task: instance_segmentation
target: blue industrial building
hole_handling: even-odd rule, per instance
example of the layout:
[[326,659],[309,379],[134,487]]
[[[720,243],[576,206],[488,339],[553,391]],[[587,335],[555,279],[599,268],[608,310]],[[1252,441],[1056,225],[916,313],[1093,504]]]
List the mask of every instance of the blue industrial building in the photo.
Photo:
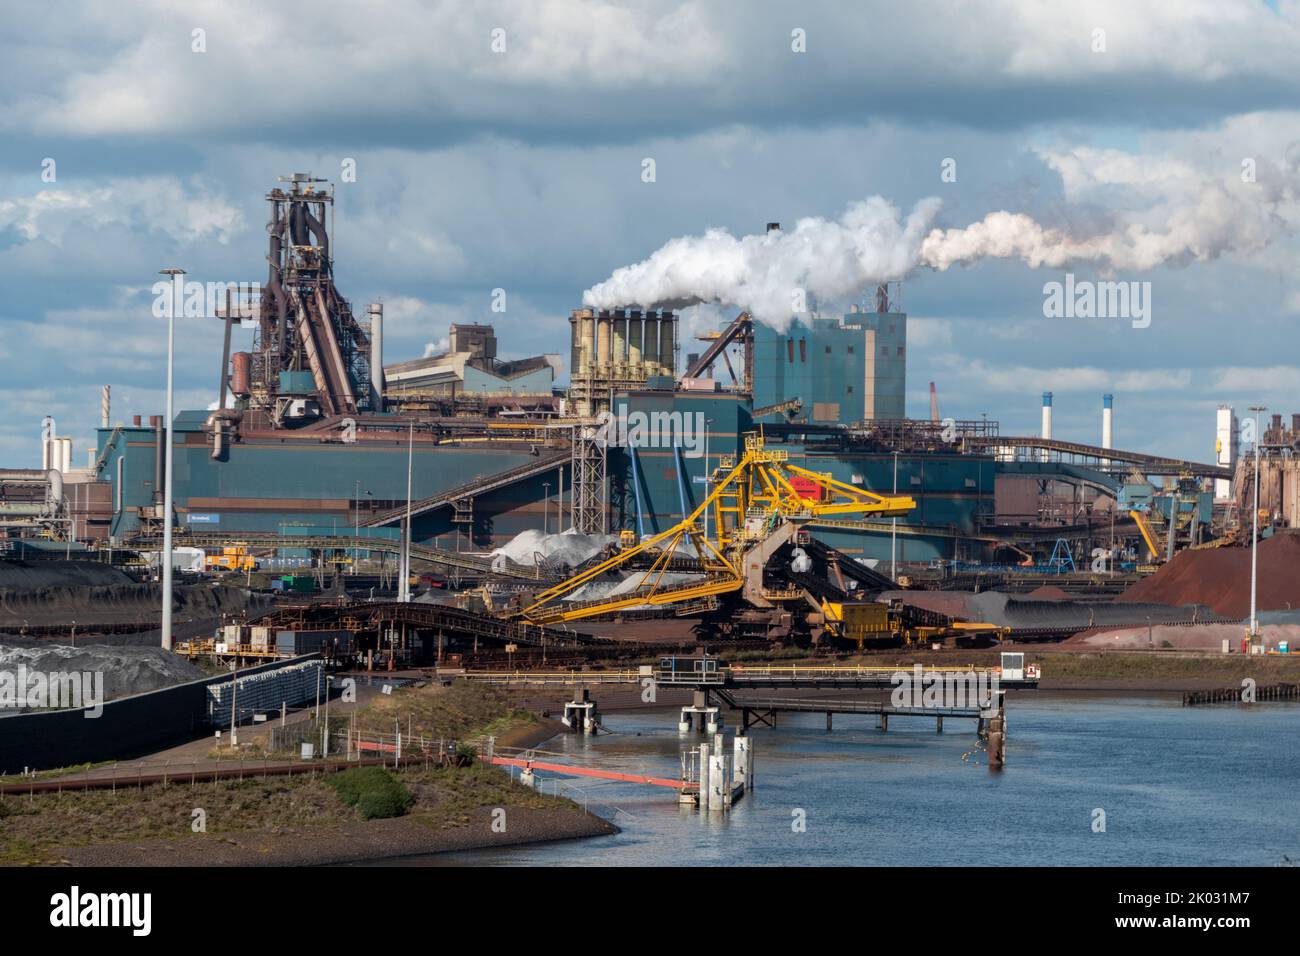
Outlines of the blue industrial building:
[[[397,422],[390,438],[371,437],[350,444],[316,434],[283,430],[274,437],[259,434],[228,443],[215,459],[205,411],[187,411],[177,414],[174,443],[174,496],[178,528],[221,533],[352,533],[358,519],[405,503],[408,448],[404,422]],[[419,516],[413,523],[413,538],[447,547],[484,548],[501,543],[528,528],[541,528],[548,494],[553,522],[560,483],[570,479],[566,475],[542,475],[475,497],[472,520],[457,524],[449,507]],[[161,516],[158,464],[162,430],[146,423],[99,430],[100,477],[113,483],[111,534],[122,538],[146,529]],[[553,451],[515,440],[435,443],[422,434],[413,444],[412,496],[416,501],[534,460]]]
[[905,419],[907,314],[900,312],[858,312],[856,308],[841,319],[816,317],[795,323],[783,332],[761,324],[754,327],[754,408],[765,408],[799,399],[802,405],[798,420],[813,424],[853,424],[862,420]]

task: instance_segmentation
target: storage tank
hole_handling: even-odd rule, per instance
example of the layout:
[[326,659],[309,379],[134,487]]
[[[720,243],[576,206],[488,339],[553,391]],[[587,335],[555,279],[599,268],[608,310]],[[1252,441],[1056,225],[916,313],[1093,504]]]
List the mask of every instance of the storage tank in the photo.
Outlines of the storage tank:
[[239,397],[246,397],[251,394],[251,354],[247,352],[237,352],[232,355],[231,362],[232,369],[231,378],[231,389],[233,394]]

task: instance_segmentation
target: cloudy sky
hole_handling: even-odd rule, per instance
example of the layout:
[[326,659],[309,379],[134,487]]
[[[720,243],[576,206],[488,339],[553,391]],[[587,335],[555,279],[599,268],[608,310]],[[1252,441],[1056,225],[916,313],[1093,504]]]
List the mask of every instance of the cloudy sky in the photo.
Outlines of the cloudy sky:
[[[902,271],[902,304],[911,317],[908,411],[925,417],[933,379],[944,416],[999,419],[1004,433],[1035,433],[1041,391],[1055,392],[1057,437],[1098,442],[1102,392],[1115,393],[1117,446],[1209,460],[1218,403],[1300,412],[1300,282],[1296,268],[1300,146],[1300,4],[1189,0],[1174,4],[1119,2],[717,3],[650,0],[635,4],[534,0],[514,2],[57,2],[7,6],[0,46],[0,340],[0,466],[37,466],[41,417],[52,414],[82,463],[98,418],[100,385],[113,385],[116,418],[162,411],[166,328],[150,311],[157,270],[179,264],[201,281],[264,280],[266,192],[280,176],[306,171],[338,181],[345,161],[355,160],[356,182],[337,182],[336,277],[355,307],[381,296],[387,304],[387,360],[418,356],[456,321],[495,321],[507,356],[567,351],[567,316],[589,290],[679,237],[727,256],[741,298],[786,280],[817,286],[824,311],[848,304],[854,267]],[[1044,283],[1075,279],[1151,282],[1150,325],[1123,318],[1045,318]],[[216,398],[220,325],[195,318],[178,332],[179,405],[202,408]],[[743,236],[779,220],[801,245],[745,259]],[[693,309],[696,328],[730,317],[739,302]],[[507,290],[507,312],[491,313],[492,289]]]

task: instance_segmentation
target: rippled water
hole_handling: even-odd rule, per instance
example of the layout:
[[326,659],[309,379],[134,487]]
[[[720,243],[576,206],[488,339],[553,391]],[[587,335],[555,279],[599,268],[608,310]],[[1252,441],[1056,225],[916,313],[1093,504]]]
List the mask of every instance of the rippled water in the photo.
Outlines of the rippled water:
[[[949,720],[941,736],[928,719],[896,719],[886,734],[875,729],[874,717],[838,715],[829,734],[822,714],[783,715],[778,729],[752,729],[757,776],[755,789],[726,816],[679,808],[673,791],[643,785],[579,780],[571,793],[620,825],[620,835],[545,845],[466,852],[411,863],[610,865],[964,865],[977,864],[1080,865],[1271,865],[1300,858],[1300,705],[1289,703],[1183,708],[1176,697],[1126,697],[1037,693],[1017,695],[1009,705],[1007,767],[991,774],[980,755],[962,760],[975,744],[973,720]],[[676,777],[680,750],[701,739],[677,737],[675,711],[606,714],[609,737],[558,737],[544,746],[571,762]],[[1094,809],[1105,810],[1106,832],[1093,832]],[[806,813],[806,833],[791,830],[796,809]]]

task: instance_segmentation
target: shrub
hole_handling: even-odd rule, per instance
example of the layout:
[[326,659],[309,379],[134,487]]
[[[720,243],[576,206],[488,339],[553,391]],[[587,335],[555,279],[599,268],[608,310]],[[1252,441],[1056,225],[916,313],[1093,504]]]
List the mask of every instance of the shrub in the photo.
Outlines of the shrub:
[[398,793],[390,790],[383,791],[370,791],[362,794],[357,804],[357,812],[362,820],[379,819],[397,817],[405,813],[407,804]]
[[411,795],[396,777],[386,769],[377,767],[360,767],[342,771],[328,779],[343,804],[356,808],[362,819],[384,818],[402,815],[413,801]]

